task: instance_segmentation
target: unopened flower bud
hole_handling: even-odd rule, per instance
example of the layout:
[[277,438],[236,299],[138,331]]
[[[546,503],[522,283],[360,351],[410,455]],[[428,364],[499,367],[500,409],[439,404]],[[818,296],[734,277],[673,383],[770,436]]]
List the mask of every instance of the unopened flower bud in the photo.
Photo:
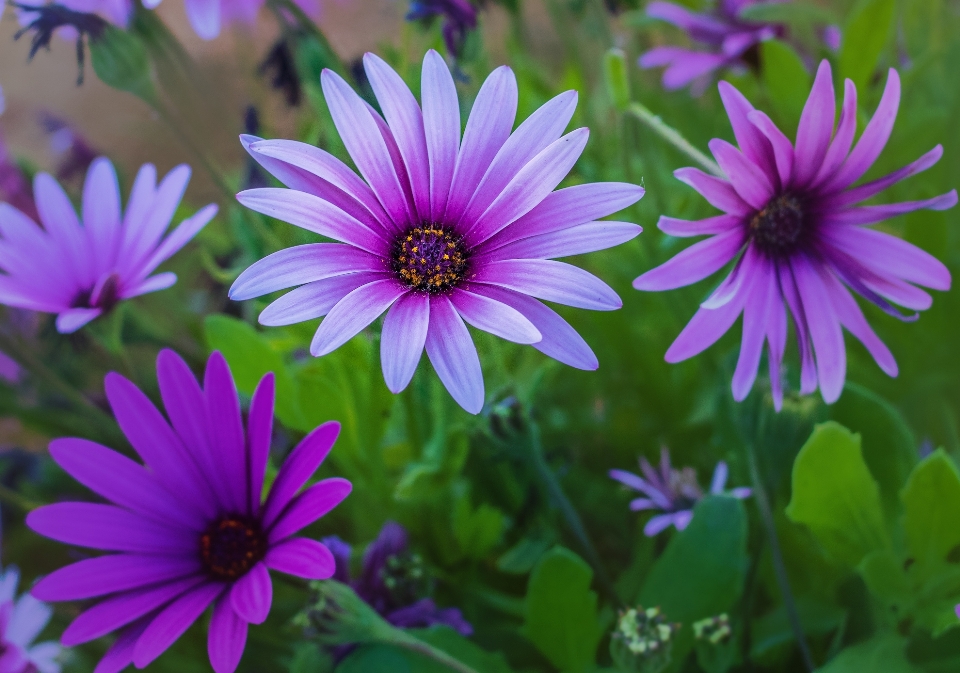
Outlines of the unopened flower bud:
[[611,655],[619,670],[631,673],[659,673],[667,668],[671,660],[672,641],[680,625],[668,622],[659,609],[655,607],[645,609],[638,607],[621,611],[616,629],[611,638]]

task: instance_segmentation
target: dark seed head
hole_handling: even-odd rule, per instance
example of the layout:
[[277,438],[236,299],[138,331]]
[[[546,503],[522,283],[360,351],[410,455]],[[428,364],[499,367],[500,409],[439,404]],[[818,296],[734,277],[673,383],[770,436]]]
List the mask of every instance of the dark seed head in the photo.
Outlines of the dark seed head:
[[791,194],[781,194],[772,200],[750,220],[750,232],[753,240],[760,250],[772,256],[787,256],[800,244],[806,229],[806,221],[801,199]]
[[215,521],[200,538],[201,559],[205,569],[212,578],[221,581],[235,581],[247,573],[253,566],[265,557],[267,549],[267,539],[258,521],[245,516],[228,516]]
[[460,236],[440,226],[424,225],[409,230],[397,238],[394,244],[392,260],[392,267],[402,282],[412,289],[437,294],[447,292],[461,283],[466,276],[469,266],[467,252]]

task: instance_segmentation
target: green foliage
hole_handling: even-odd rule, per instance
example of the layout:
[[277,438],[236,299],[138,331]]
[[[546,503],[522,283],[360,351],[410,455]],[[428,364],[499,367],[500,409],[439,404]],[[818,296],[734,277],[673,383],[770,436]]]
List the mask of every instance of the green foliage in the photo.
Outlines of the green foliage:
[[588,670],[595,661],[597,647],[601,637],[596,593],[590,590],[593,572],[587,564],[575,554],[561,547],[557,547],[543,556],[531,574],[527,591],[524,633],[553,665],[565,673],[581,673]]
[[895,0],[861,0],[850,16],[843,31],[843,36],[839,58],[839,76],[853,80],[859,92],[865,92],[878,64],[878,60],[890,37],[893,29],[896,4]]
[[871,551],[888,547],[890,543],[883,517],[878,487],[863,459],[859,437],[835,422],[829,422],[817,426],[797,457],[793,468],[792,497],[786,513],[793,522],[807,526],[830,556],[841,563],[854,567]]
[[796,128],[810,89],[812,78],[799,54],[788,44],[780,40],[767,40],[760,45],[760,55],[762,66],[762,79],[770,98],[779,114],[783,129],[788,136],[794,135],[790,132]]
[[911,475],[903,491],[904,517],[903,523],[908,549],[916,567],[913,571],[925,578],[941,569],[949,562],[955,565],[960,561],[960,528],[957,524],[960,516],[960,474],[955,464],[942,450],[938,450],[919,464]]
[[905,642],[903,638],[891,635],[882,635],[862,643],[849,647],[823,667],[818,669],[818,673],[920,673],[920,669],[908,661],[905,654]]
[[452,517],[453,534],[463,554],[470,558],[479,560],[485,558],[494,548],[502,537],[507,521],[502,511],[486,503],[481,504],[475,508],[471,506],[469,494],[465,492],[455,501]]
[[136,34],[124,31],[112,26],[107,26],[100,38],[91,41],[90,48],[92,65],[99,79],[113,88],[130,93],[151,104],[157,103],[157,93],[153,82],[152,69],[147,51],[141,39]]

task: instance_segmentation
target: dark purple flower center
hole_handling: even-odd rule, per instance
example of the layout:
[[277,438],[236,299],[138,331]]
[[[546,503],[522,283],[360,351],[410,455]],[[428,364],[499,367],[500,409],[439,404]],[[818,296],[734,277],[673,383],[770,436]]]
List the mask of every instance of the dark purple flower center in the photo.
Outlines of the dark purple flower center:
[[402,282],[412,289],[437,294],[446,292],[460,284],[466,276],[469,267],[467,251],[461,236],[441,226],[433,225],[423,225],[411,229],[397,238],[393,246],[392,267]]
[[82,291],[77,295],[71,304],[71,308],[101,308],[104,314],[108,313],[116,306],[119,301],[119,276],[115,274],[111,274],[104,282],[94,297],[94,291],[98,288],[92,288],[88,290]]
[[230,515],[222,518],[214,522],[201,537],[200,542],[201,559],[205,569],[212,578],[223,581],[234,581],[246,574],[253,566],[265,557],[267,550],[267,538],[258,521],[250,517]]
[[775,197],[761,210],[754,215],[749,223],[750,233],[755,244],[761,251],[771,256],[779,257],[789,255],[797,247],[805,233],[806,218],[802,201],[799,197],[786,193]]

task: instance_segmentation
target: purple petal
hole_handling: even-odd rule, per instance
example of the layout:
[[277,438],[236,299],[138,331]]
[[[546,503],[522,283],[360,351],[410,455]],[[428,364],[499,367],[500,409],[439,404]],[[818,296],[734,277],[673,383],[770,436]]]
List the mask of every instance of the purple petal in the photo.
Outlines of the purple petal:
[[258,323],[267,326],[285,326],[315,319],[324,316],[349,293],[364,285],[391,277],[385,273],[363,272],[343,275],[312,282],[292,290],[267,306],[259,316]]
[[596,356],[581,336],[561,317],[554,311],[537,300],[524,294],[489,285],[470,286],[472,291],[511,306],[525,316],[540,332],[542,339],[531,346],[548,356],[575,368],[591,371],[596,370],[599,365]]
[[839,123],[834,137],[830,144],[822,164],[819,168],[812,184],[818,186],[829,180],[846,159],[852,145],[857,125],[857,95],[856,88],[851,80],[846,79],[844,85],[844,99]]
[[430,49],[424,57],[421,84],[422,105],[430,174],[431,214],[432,221],[439,221],[444,215],[459,151],[460,137],[460,111],[455,83],[444,60],[435,50]]
[[163,262],[171,257],[196,236],[218,212],[218,206],[213,203],[203,208],[195,214],[184,221],[160,243],[153,253],[142,265],[140,273],[143,277],[150,273]]
[[665,514],[652,517],[647,523],[644,528],[644,534],[648,537],[654,537],[667,528],[675,524],[676,514]]
[[208,422],[210,445],[217,469],[215,473],[206,475],[208,479],[220,481],[222,486],[219,490],[226,498],[219,504],[227,511],[249,514],[248,475],[248,457],[238,393],[230,369],[223,355],[218,351],[213,351],[207,362],[204,381],[204,395]]
[[747,115],[749,120],[768,140],[772,149],[774,161],[781,186],[791,184],[793,173],[793,165],[795,161],[795,152],[792,144],[787,137],[766,114],[755,109]]
[[694,356],[705,350],[727,332],[739,316],[744,307],[746,296],[744,292],[739,292],[736,296],[724,305],[714,309],[700,308],[666,352],[665,360],[670,363],[676,363]]
[[894,357],[889,349],[879,338],[868,323],[856,301],[850,293],[834,275],[830,274],[825,277],[833,304],[833,308],[841,324],[862,343],[883,371],[890,376],[894,377],[898,376],[898,367]]
[[368,101],[363,101],[364,106],[376,125],[386,146],[402,191],[408,216],[408,222],[412,221],[416,222],[420,221],[413,198],[412,186],[401,154],[395,138],[390,128],[377,110]]
[[201,571],[199,559],[186,557],[181,558],[136,554],[115,554],[83,560],[60,569],[46,576],[35,585],[31,592],[38,599],[49,602],[56,601],[82,600],[107,594],[136,588],[159,582],[175,580]]
[[72,647],[94,640],[122,627],[159,608],[205,581],[200,575],[152,587],[130,591],[110,597],[87,609],[76,618],[63,633],[62,641],[65,646]]
[[678,254],[660,266],[645,273],[633,281],[633,288],[644,291],[660,291],[673,289],[695,283],[718,271],[731,261],[743,245],[743,232],[737,228],[696,243]]
[[[771,145],[765,136],[749,119],[749,114],[754,111],[753,107],[740,91],[724,80],[718,83],[720,95],[735,135],[736,140],[742,153],[747,160],[765,172],[771,171],[774,167]],[[750,36],[750,44],[756,40]]]
[[102,315],[102,309],[96,308],[74,308],[59,312],[56,322],[57,331],[61,334],[70,334],[76,331],[91,321]]
[[293,535],[306,526],[319,519],[333,509],[348,496],[352,489],[351,483],[345,479],[339,478],[328,478],[313,485],[294,498],[284,510],[268,532],[268,542],[273,545]]
[[494,250],[489,255],[489,259],[493,260],[535,258],[545,259],[590,253],[620,245],[633,239],[641,233],[643,229],[638,225],[624,222],[600,221],[575,226],[556,232],[522,239],[505,245]]
[[301,245],[278,251],[257,262],[245,270],[234,282],[230,289],[229,296],[233,301],[242,301],[291,287],[345,274],[365,271],[382,272],[387,270],[382,260],[350,245],[327,243]]
[[715,467],[711,482],[710,492],[714,494],[720,494],[724,491],[728,475],[728,465],[723,461],[719,461]]
[[638,498],[631,500],[629,507],[631,511],[644,511],[654,509],[659,509],[655,503],[650,498]]
[[208,583],[186,593],[162,610],[153,620],[138,640],[134,649],[133,661],[137,668],[143,668],[153,661],[171,646],[200,616],[207,608],[224,590],[224,585],[217,583]]
[[[135,274],[154,253],[156,246],[167,229],[182,199],[191,176],[191,168],[182,164],[170,171],[158,185],[148,209],[140,213],[132,213],[129,208],[124,223],[125,237],[123,245],[125,259],[120,259],[120,273],[125,276]],[[140,216],[137,220],[133,219],[134,215]]]
[[387,145],[375,121],[360,98],[339,75],[325,68],[321,77],[322,88],[335,125],[351,157],[365,179],[373,189],[382,205],[395,224],[399,225],[408,222],[407,201]]
[[48,173],[38,173],[34,179],[34,189],[35,201],[44,229],[50,234],[52,243],[59,249],[59,258],[61,263],[70,269],[71,277],[82,286],[91,286],[96,280],[90,249],[73,206],[63,189]]
[[739,195],[729,181],[709,175],[696,168],[682,168],[673,172],[676,178],[692,187],[698,192],[713,206],[729,214],[742,216],[751,214],[753,210]]
[[669,91],[679,89],[691,84],[695,80],[705,76],[726,63],[729,59],[724,55],[695,51],[678,47],[659,47],[644,53],[638,61],[641,68],[657,67],[663,65],[668,66],[662,76],[662,86]]
[[742,290],[746,295],[743,317],[743,333],[740,353],[732,381],[732,391],[735,400],[739,402],[744,400],[749,393],[756,378],[766,334],[766,320],[770,312],[770,302],[779,300],[776,294],[775,279],[767,268],[765,263],[761,262],[749,281],[749,287]]
[[138,171],[132,187],[123,220],[120,234],[121,240],[118,257],[121,264],[121,272],[129,272],[129,263],[142,258],[144,253],[149,247],[138,248],[142,234],[141,226],[148,221],[155,202],[157,172],[155,166],[151,164],[144,164]]
[[465,324],[447,297],[434,295],[431,299],[430,316],[430,323],[425,346],[429,359],[441,381],[457,403],[470,413],[477,414],[482,409],[484,400],[484,390],[482,374],[478,354]]
[[943,152],[942,145],[938,145],[912,163],[882,178],[839,193],[825,200],[824,205],[833,208],[839,208],[855,204],[872,197],[880,193],[889,187],[906,178],[924,171],[936,164],[942,156]]
[[542,340],[542,335],[526,317],[514,308],[485,296],[455,288],[448,298],[465,321],[474,327],[513,342],[524,344],[532,344]]
[[264,562],[268,568],[298,577],[313,580],[320,580],[332,578],[336,569],[336,562],[333,555],[328,548],[321,543],[307,538],[289,538],[272,547],[268,552]]
[[94,267],[100,269],[112,265],[120,242],[120,229],[121,215],[119,183],[112,163],[104,157],[99,157],[90,164],[84,186],[82,215],[84,228],[90,240]]
[[695,221],[687,221],[661,215],[657,225],[660,230],[669,235],[677,237],[690,237],[723,233],[742,225],[742,218],[738,216],[726,215],[722,215]]
[[248,497],[249,501],[248,507],[253,516],[258,516],[260,512],[263,487],[273,435],[273,424],[275,393],[275,377],[273,372],[268,372],[260,381],[252,397],[247,421],[248,463],[247,471],[249,475]]
[[722,35],[728,31],[728,27],[723,23],[707,14],[694,13],[685,7],[669,2],[657,0],[648,4],[646,8],[646,14],[650,17],[666,21],[678,27],[687,32],[698,32]]
[[391,392],[398,393],[405,389],[410,382],[419,363],[426,340],[429,324],[430,300],[428,294],[410,292],[400,298],[390,307],[385,318],[381,335],[381,364],[386,385]]
[[205,40],[212,40],[220,35],[221,21],[221,4],[219,0],[194,0],[185,4],[188,20],[198,36]]
[[481,87],[466,125],[453,177],[444,220],[457,222],[497,153],[510,135],[516,115],[518,95],[516,79],[511,69],[502,65],[490,74]]
[[248,630],[247,622],[239,618],[232,607],[228,596],[224,595],[215,603],[210,624],[208,636],[208,656],[212,667],[215,673],[233,673],[238,666],[245,648]]
[[230,599],[233,609],[240,618],[249,623],[256,624],[262,624],[266,619],[269,613],[273,596],[271,579],[267,567],[262,561],[252,567],[249,572],[234,583],[230,591]]
[[817,378],[816,365],[813,354],[813,348],[810,340],[805,307],[798,289],[798,282],[794,272],[789,264],[780,264],[777,269],[780,279],[781,291],[793,317],[794,323],[801,359],[801,383],[800,390],[802,394],[809,394],[816,390],[817,384]]
[[797,281],[797,285],[803,304],[816,359],[818,378],[823,398],[826,403],[831,404],[838,399],[842,391],[846,370],[846,354],[840,322],[834,312],[830,293],[821,277],[822,272],[804,257],[797,257],[790,262]]
[[128,299],[146,294],[163,290],[173,286],[177,280],[176,274],[169,272],[165,272],[150,277],[141,282],[122,290],[119,296],[123,299]]
[[473,276],[472,281],[503,287],[544,300],[585,309],[606,311],[619,309],[623,303],[613,290],[599,279],[582,269],[562,262],[547,260],[504,260],[487,263]]
[[143,618],[122,631],[95,668],[94,673],[118,673],[132,664],[134,651],[137,641],[150,623],[150,618]]
[[685,510],[675,513],[673,516],[673,523],[678,531],[683,531],[689,524],[693,517],[693,510]]
[[537,206],[483,243],[483,249],[492,250],[517,240],[534,236],[552,233],[608,216],[636,203],[645,194],[642,187],[626,183],[588,183],[558,190],[547,195]]
[[334,420],[319,426],[306,436],[289,455],[282,465],[272,486],[264,508],[263,525],[270,528],[295,495],[314,474],[330,452],[340,432],[340,424]]
[[33,642],[40,634],[50,621],[54,610],[48,605],[38,600],[29,594],[25,594],[16,600],[11,616],[3,637],[6,643],[25,649],[29,648]]
[[860,138],[844,163],[830,181],[828,187],[837,190],[845,188],[858,180],[871,167],[882,151],[892,131],[899,105],[901,91],[900,80],[897,71],[891,68],[888,75],[888,79],[880,102],[872,118],[865,128]]
[[826,59],[820,63],[814,83],[801,116],[797,134],[793,183],[798,186],[806,186],[813,179],[824,160],[833,133],[835,113],[835,98],[830,65]]
[[391,277],[364,285],[348,294],[330,310],[315,334],[310,347],[311,354],[317,357],[330,353],[351,339],[383,313],[399,298],[408,292],[407,288]]
[[951,208],[957,204],[957,193],[955,189],[947,193],[930,199],[874,206],[866,206],[851,208],[826,215],[822,220],[823,224],[838,225],[864,225],[878,222],[921,209],[926,209],[939,211]]
[[712,139],[709,144],[710,149],[720,166],[739,195],[756,210],[760,210],[764,208],[774,193],[774,187],[764,170],[745,157],[742,153],[729,143],[719,139]]
[[122,551],[140,553],[169,553],[188,554],[195,551],[196,543],[195,533],[175,527],[161,525],[122,508],[103,504],[63,502],[45,506],[29,513],[25,522],[30,528],[41,535],[67,544],[111,551]]

